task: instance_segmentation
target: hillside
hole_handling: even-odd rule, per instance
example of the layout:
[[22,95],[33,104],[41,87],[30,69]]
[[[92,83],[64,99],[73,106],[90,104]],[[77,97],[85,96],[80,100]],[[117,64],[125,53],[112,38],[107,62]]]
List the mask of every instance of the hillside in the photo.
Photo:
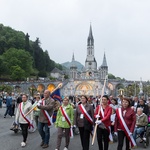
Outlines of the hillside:
[[[77,67],[78,71],[81,71],[84,67],[80,62],[76,61],[74,61],[74,62]],[[72,62],[65,62],[60,65],[67,67],[66,68],[70,69],[71,63]]]
[[28,77],[33,76],[39,77],[38,76],[42,77],[46,77],[49,73],[52,70],[56,67],[62,70],[62,66],[54,61],[50,59],[50,57],[47,50],[44,51],[41,46],[41,42],[39,38],[36,38],[35,41],[31,41],[30,38],[29,34],[27,32],[26,34],[21,31],[18,31],[11,28],[12,27],[5,26],[2,24],[0,24],[0,77],[1,79],[6,77],[7,78],[13,80],[24,80]]

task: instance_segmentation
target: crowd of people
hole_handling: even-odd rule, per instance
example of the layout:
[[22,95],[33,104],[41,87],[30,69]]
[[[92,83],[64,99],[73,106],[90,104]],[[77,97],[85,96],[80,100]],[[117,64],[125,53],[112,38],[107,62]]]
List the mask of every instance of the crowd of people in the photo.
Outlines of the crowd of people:
[[[136,147],[137,143],[137,135],[141,136],[141,143],[145,140],[143,136],[145,129],[150,121],[150,99],[146,100],[142,97],[137,97],[131,98],[120,95],[116,98],[111,95],[110,96],[104,95],[101,97],[97,97],[95,98],[84,95],[76,97],[70,101],[69,97],[64,97],[61,104],[57,102],[49,96],[51,95],[50,90],[45,90],[43,94],[37,93],[34,98],[34,101],[29,101],[28,95],[22,94],[17,97],[15,97],[14,93],[8,93],[6,97],[2,99],[1,103],[5,101],[6,105],[6,111],[3,118],[6,118],[8,114],[12,117],[15,116],[15,120],[14,127],[18,124],[21,128],[23,139],[20,146],[25,147],[28,136],[28,128],[35,128],[33,121],[36,121],[36,126],[41,137],[41,142],[40,146],[43,148],[49,147],[50,133],[50,127],[53,123],[57,129],[56,150],[60,150],[61,143],[63,135],[65,138],[65,145],[64,150],[68,150],[69,148],[70,139],[73,133],[73,128],[78,128],[80,137],[81,145],[83,150],[89,150],[90,141],[90,137],[94,138],[93,132],[96,126],[97,143],[98,143],[99,150],[108,150],[110,142],[118,142],[117,150],[122,150],[124,145],[124,139],[126,139],[125,146],[126,150],[130,150],[132,147]],[[55,119],[55,123],[52,118],[54,112],[57,112],[56,121]],[[15,112],[15,106],[16,108],[16,115]]]

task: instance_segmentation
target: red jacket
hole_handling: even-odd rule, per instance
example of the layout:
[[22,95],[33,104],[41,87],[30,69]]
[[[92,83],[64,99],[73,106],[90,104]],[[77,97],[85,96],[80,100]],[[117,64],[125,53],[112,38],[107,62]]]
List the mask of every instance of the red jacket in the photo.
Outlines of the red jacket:
[[[123,115],[123,111],[126,111],[125,115],[123,117],[124,120],[131,133],[133,133],[135,127],[136,119],[136,115],[134,111],[131,107],[127,107],[129,108],[124,109],[126,108],[121,108],[122,113]],[[116,113],[116,115],[114,129],[115,133],[118,129],[124,130],[123,129],[119,121],[120,121],[119,118],[118,114],[117,116],[118,113]],[[118,111],[118,110],[119,109],[115,110]]]
[[[110,107],[109,105],[105,107],[107,108],[104,109],[104,117],[103,119],[102,115],[100,111],[100,119],[104,124],[107,128],[109,126],[111,125],[111,120],[110,119],[112,112],[112,107]],[[98,114],[100,107],[100,106],[99,104],[96,108],[94,115],[95,116]],[[95,117],[95,118],[96,118],[97,117]]]

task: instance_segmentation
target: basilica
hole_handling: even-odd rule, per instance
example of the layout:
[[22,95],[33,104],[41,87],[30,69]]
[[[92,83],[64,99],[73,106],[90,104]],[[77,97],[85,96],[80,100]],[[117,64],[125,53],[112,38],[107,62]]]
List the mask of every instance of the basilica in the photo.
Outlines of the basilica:
[[[89,36],[88,34],[87,43],[87,57],[86,55],[85,65],[81,71],[80,72],[75,64],[75,58],[73,53],[72,60],[69,72],[69,80],[66,82],[61,90],[62,95],[67,96],[71,95],[72,96],[82,95],[95,96],[101,95],[101,93],[103,86],[104,80],[106,76],[108,73],[108,68],[105,53],[103,58],[102,65],[98,67],[97,64],[94,53],[94,40],[92,31],[92,27],[90,24]],[[108,90],[106,86],[105,92],[108,92]]]

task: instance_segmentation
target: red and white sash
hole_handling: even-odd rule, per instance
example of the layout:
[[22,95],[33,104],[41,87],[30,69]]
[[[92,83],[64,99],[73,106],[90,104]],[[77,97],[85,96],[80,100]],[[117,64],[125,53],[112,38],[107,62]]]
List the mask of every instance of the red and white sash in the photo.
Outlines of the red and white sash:
[[73,138],[73,131],[71,126],[71,122],[69,117],[65,110],[64,110],[62,106],[60,106],[60,110],[62,114],[65,118],[65,119],[71,128],[70,129],[70,137]]
[[[52,119],[46,110],[43,110],[44,115],[48,121],[48,127],[50,127],[53,123],[52,124]],[[45,104],[45,100],[43,98],[42,103],[43,107]]]
[[93,125],[93,120],[84,107],[83,104],[80,104],[79,107],[80,111],[83,113],[85,118]]
[[130,131],[125,122],[123,118],[121,108],[118,108],[118,110],[116,112],[117,115],[120,123],[123,129],[123,130],[131,143],[131,147],[137,146],[136,145],[135,141],[132,135],[130,135]]
[[[113,138],[111,132],[111,127],[109,126],[107,127],[106,127],[109,132],[109,140],[113,142]],[[103,119],[104,117],[104,112],[102,106],[98,106],[101,108],[99,108],[102,116]]]
[[31,120],[26,117],[25,116],[23,110],[23,102],[20,103],[20,108],[19,106],[21,114],[24,119],[26,120],[29,125],[29,128],[34,128],[34,127]]

